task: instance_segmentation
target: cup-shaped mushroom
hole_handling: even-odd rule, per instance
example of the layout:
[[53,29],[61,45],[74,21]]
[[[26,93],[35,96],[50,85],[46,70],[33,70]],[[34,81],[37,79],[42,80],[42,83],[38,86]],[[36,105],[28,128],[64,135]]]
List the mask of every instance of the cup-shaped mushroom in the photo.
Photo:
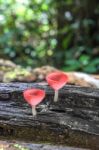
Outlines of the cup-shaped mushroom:
[[32,110],[33,116],[36,116],[36,108],[35,110],[36,106],[37,105],[44,99],[45,95],[45,91],[40,89],[28,89],[24,91],[23,94],[25,100],[32,106]]
[[58,99],[58,93],[59,89],[61,89],[68,81],[68,77],[65,73],[61,72],[52,72],[54,73],[49,73],[51,74],[47,75],[46,79],[48,83],[55,91],[54,101],[55,103]]

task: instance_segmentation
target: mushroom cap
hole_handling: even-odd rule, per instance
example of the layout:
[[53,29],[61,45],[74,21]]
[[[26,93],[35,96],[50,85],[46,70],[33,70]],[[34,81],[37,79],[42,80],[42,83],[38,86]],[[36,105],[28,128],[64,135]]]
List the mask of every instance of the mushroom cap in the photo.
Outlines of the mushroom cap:
[[37,105],[44,99],[45,95],[45,91],[40,89],[28,89],[24,91],[23,94],[25,100],[32,106],[36,106]]
[[68,76],[62,72],[52,72],[54,73],[50,73],[46,78],[46,79],[48,83],[54,90],[58,90],[64,86],[68,81]]

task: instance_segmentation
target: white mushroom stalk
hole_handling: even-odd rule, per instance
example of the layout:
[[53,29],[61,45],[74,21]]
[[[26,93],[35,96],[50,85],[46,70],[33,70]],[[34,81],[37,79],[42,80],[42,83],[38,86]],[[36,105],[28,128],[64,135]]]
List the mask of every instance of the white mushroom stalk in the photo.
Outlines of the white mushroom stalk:
[[35,106],[32,106],[32,112],[34,118],[37,114],[36,109],[36,107]]
[[55,90],[54,98],[54,102],[57,102],[58,100],[59,91],[57,90]]

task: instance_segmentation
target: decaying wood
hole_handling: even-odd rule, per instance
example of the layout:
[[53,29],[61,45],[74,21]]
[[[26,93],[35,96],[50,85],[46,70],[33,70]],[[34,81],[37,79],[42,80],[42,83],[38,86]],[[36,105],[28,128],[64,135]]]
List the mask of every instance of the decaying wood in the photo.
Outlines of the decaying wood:
[[16,141],[9,141],[11,142],[7,141],[0,141],[0,150],[21,150],[19,149],[24,150],[89,150],[89,149],[75,148],[71,147],[59,146],[44,144],[38,144],[28,143]]
[[[0,59],[0,82],[6,82],[4,83],[13,82],[29,82],[27,83],[31,82],[44,81],[47,75],[50,73],[57,71],[62,71],[58,69],[51,66],[46,65],[46,66],[39,67],[28,70],[28,69],[21,67],[23,66],[17,65],[11,61],[10,60]],[[87,87],[94,87],[99,88],[99,75],[92,75],[81,72],[63,72],[65,73],[69,76],[69,80],[68,83],[71,84]]]
[[[16,83],[11,83],[7,84],[1,83],[0,86],[0,137],[3,138],[15,139],[30,140],[37,142],[46,142],[58,144],[63,144],[75,146],[79,147],[99,148],[99,89],[94,88],[82,87],[77,86],[67,85],[62,89],[60,90],[59,95],[59,101],[56,103],[53,102],[53,97],[54,93],[52,89],[46,84],[40,83],[36,84]],[[32,117],[31,108],[24,100],[22,95],[22,91],[26,89],[33,87],[44,89],[46,92],[46,97],[44,101],[37,107],[37,113],[38,111],[37,117],[34,118]]]

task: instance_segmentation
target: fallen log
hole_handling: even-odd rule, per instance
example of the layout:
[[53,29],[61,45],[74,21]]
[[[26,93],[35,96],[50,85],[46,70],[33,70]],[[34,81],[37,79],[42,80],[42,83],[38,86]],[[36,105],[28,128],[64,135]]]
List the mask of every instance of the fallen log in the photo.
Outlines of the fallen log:
[[[56,103],[53,102],[53,97],[54,93],[52,89],[46,84],[38,83],[34,84],[28,83],[7,83],[9,84],[0,83],[0,138],[3,139],[18,139],[45,143],[46,142],[57,144],[62,144],[79,147],[91,148],[95,148],[99,149],[99,89],[93,88],[84,87],[69,85],[67,85],[59,91],[59,101]],[[23,90],[24,90],[31,87],[40,88],[45,90],[46,92],[46,97],[44,101],[37,107],[37,113],[38,111],[37,117],[33,118],[31,111],[31,107],[24,101],[22,94]]]

